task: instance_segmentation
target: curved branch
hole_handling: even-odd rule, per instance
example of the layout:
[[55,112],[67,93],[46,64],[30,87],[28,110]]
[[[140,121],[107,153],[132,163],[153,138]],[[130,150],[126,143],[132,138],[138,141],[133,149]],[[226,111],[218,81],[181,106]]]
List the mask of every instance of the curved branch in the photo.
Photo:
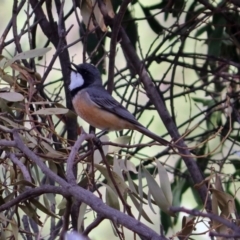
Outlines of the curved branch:
[[171,211],[176,212],[184,212],[189,214],[193,216],[199,216],[208,218],[212,220],[214,220],[220,223],[233,230],[236,234],[240,235],[240,230],[239,226],[237,226],[234,222],[230,222],[230,221],[215,214],[209,213],[204,213],[198,210],[194,209],[192,210],[181,207],[171,207]]
[[109,65],[108,84],[108,89],[109,93],[112,93],[114,86],[114,80],[113,82],[114,76],[115,57],[116,52],[116,48],[119,30],[120,30],[122,20],[127,9],[128,5],[131,1],[132,0],[124,0],[121,5],[118,14],[114,17],[114,21],[112,30],[110,46]]
[[45,193],[51,193],[63,195],[64,197],[68,197],[70,196],[68,192],[67,192],[61,187],[54,186],[48,185],[43,185],[43,186],[28,190],[16,197],[12,200],[0,206],[0,212],[8,209],[21,202],[38,196]]
[[51,179],[55,181],[60,184],[63,190],[67,194],[69,194],[77,200],[85,203],[91,207],[95,211],[105,217],[116,223],[120,224],[131,230],[148,239],[155,240],[166,240],[166,237],[161,236],[151,229],[139,221],[119,211],[108,206],[102,202],[102,200],[97,197],[92,193],[80,187],[76,184],[70,184],[50,170],[39,157],[26,146],[25,146],[18,133],[14,131],[13,135],[17,148],[19,149],[29,158],[36,164],[38,165],[42,172],[48,176]]
[[[122,27],[119,32],[121,39],[121,45],[123,49],[128,57],[139,76],[143,84],[147,94],[150,99],[154,105],[158,113],[169,133],[174,140],[178,140],[176,148],[178,148],[179,153],[184,156],[183,159],[189,171],[194,184],[197,184],[203,181],[203,175],[196,163],[193,157],[188,157],[192,155],[191,154],[178,131],[177,127],[174,122],[167,109],[164,103],[163,98],[159,95],[158,91],[154,85],[147,72],[143,64],[139,58],[128,37],[124,29]],[[198,190],[200,196],[202,201],[206,206],[207,211],[211,211],[212,208],[210,199],[208,195],[208,190],[206,185],[202,185]],[[112,29],[113,27],[113,21],[106,13],[106,8],[102,1],[99,0],[99,7],[104,17],[105,21],[109,24]]]

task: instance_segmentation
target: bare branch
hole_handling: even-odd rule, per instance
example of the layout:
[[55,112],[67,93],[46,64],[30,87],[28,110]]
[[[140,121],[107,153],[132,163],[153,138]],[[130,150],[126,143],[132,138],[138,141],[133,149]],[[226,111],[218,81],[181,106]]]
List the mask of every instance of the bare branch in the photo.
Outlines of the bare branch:
[[21,202],[25,201],[29,199],[37,197],[45,193],[49,193],[60,194],[66,197],[68,197],[70,196],[63,188],[54,186],[47,185],[43,185],[43,186],[32,189],[29,189],[17,196],[12,200],[8,202],[1,205],[0,208],[0,212],[8,209],[16,205]]

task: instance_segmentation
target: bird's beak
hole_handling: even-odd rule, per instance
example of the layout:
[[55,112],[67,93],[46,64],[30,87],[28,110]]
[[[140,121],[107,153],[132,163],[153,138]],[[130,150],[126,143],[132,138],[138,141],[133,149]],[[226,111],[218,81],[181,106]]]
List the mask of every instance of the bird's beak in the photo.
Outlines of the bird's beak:
[[[77,70],[77,65],[71,62],[71,65],[69,67],[71,70],[76,72]],[[74,69],[71,67],[72,65],[74,68]]]

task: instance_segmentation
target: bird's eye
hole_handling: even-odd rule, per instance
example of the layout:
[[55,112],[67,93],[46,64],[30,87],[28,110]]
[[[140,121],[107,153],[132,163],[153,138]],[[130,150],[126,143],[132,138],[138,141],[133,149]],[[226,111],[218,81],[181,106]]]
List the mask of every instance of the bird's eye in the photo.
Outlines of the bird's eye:
[[83,70],[81,72],[82,75],[86,75],[87,73],[87,71]]

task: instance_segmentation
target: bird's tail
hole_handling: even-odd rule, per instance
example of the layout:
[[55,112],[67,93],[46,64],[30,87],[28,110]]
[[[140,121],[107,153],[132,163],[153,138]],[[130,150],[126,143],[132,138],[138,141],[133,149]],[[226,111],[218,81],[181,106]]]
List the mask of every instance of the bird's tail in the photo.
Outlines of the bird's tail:
[[171,144],[170,142],[160,137],[147,129],[143,126],[139,126],[135,125],[135,130],[136,130],[154,140],[165,146],[170,146]]

